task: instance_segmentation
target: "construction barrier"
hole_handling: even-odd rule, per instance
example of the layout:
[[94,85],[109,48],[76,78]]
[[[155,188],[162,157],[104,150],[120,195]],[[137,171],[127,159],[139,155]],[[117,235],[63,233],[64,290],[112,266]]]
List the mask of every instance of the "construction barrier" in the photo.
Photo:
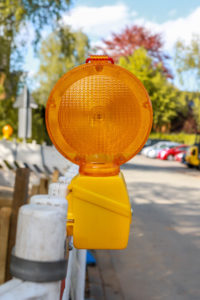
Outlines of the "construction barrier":
[[[31,197],[29,204],[22,205],[19,210],[19,214],[17,224],[16,241],[15,246],[12,251],[10,266],[11,273],[14,278],[0,286],[0,300],[26,300],[30,299],[35,300],[54,300],[58,299],[67,300],[84,300],[85,280],[86,256],[86,250],[78,250],[73,247],[73,243],[71,240],[69,255],[67,255],[68,251],[66,248],[66,227],[67,205],[66,196],[67,186],[71,180],[77,173],[77,166],[72,166],[65,175],[61,177],[57,183],[50,184],[48,195],[36,195]],[[63,295],[61,295],[61,282],[66,277]]]

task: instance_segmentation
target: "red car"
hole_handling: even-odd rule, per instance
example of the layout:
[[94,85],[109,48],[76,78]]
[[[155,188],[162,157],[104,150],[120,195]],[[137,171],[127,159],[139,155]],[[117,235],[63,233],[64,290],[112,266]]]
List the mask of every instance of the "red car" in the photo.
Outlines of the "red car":
[[182,152],[180,153],[179,153],[174,156],[174,160],[177,161],[182,162],[183,156],[185,153],[186,152]]
[[174,160],[174,156],[180,153],[186,153],[186,152],[188,148],[188,146],[183,144],[184,145],[180,145],[169,149],[165,149],[160,152],[158,156],[158,158],[159,158],[163,160]]

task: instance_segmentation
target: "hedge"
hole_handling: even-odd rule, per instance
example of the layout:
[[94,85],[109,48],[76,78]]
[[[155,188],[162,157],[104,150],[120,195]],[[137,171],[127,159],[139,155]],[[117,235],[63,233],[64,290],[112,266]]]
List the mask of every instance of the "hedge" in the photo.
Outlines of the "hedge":
[[165,133],[151,133],[150,136],[150,138],[155,139],[164,139],[169,140],[171,141],[185,144],[190,145],[194,144],[196,136],[195,134],[177,133],[163,134]]

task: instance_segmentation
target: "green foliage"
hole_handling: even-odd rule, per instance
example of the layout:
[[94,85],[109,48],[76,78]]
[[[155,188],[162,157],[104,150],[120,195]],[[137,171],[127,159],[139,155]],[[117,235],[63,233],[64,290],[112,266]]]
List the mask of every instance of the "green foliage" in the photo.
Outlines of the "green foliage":
[[80,31],[73,32],[69,27],[67,27],[52,33],[44,40],[42,41],[41,48],[39,53],[40,63],[38,74],[36,75],[37,79],[40,83],[40,85],[38,89],[34,91],[33,96],[36,102],[39,103],[39,108],[33,111],[33,138],[39,142],[46,141],[47,143],[51,143],[46,130],[45,121],[45,105],[51,90],[60,77],[75,66],[80,64],[84,62],[88,54],[89,44],[88,37]]
[[47,142],[48,144],[52,144],[49,137],[46,129],[45,120],[45,108],[43,105],[39,105],[38,108],[33,110],[32,115],[33,120],[32,121],[32,139],[37,141],[37,143]]
[[[26,27],[31,26],[32,30],[34,30],[34,38],[33,43],[36,48],[41,37],[42,29],[46,26],[52,29],[58,28],[59,20],[62,16],[63,12],[67,10],[70,4],[70,0],[17,0],[2,0],[0,3],[0,75],[0,114],[1,118],[0,123],[1,128],[8,123],[14,127],[14,135],[17,131],[17,110],[12,107],[18,91],[19,79],[23,71],[20,63],[23,59],[24,49],[26,41],[22,34],[18,39],[21,30],[26,30]],[[5,77],[5,81],[2,81],[2,73]]]
[[177,100],[177,95],[178,91],[170,84],[164,75],[162,65],[160,64],[154,65],[152,59],[144,48],[137,48],[132,55],[127,57],[121,57],[119,61],[119,65],[125,68],[131,72],[142,81],[147,90],[149,95],[152,102],[154,115],[154,127],[159,128],[163,125],[168,125],[171,121],[171,120],[177,116],[177,111],[183,106]]
[[14,135],[18,134],[17,133],[17,110],[12,108],[14,100],[13,98],[9,98],[9,99],[2,101],[0,101],[0,117],[1,115],[0,122],[0,133],[2,133],[2,129],[4,125],[8,124],[12,126],[14,131]]
[[3,31],[4,35],[8,39],[12,41],[20,30],[22,25],[24,25],[28,22],[34,24],[35,34],[35,42],[37,43],[41,36],[41,31],[44,26],[49,26],[54,28],[55,25],[57,25],[57,21],[61,18],[62,13],[67,10],[70,0],[30,0],[4,0],[0,2],[0,26]]
[[193,75],[196,82],[197,86],[199,86],[200,80],[200,36],[196,35],[192,37],[192,42],[188,45],[183,42],[184,41],[179,41],[176,43],[175,50],[175,59],[176,69],[179,76],[180,82],[183,84],[187,84],[188,79],[189,76]]
[[4,84],[0,84],[0,97],[4,95],[5,93],[5,89],[3,85]]
[[182,133],[174,134],[170,134],[156,133],[152,133],[150,134],[150,138],[154,139],[158,138],[159,139],[166,139],[174,142],[183,143],[187,145],[193,145],[195,141],[196,135],[194,134],[188,134],[181,132]]
[[53,87],[60,77],[75,66],[80,64],[84,62],[88,54],[89,47],[89,43],[88,39],[86,35],[80,31],[72,32],[68,26],[67,28],[63,28],[61,32],[55,32],[49,35],[42,43],[39,55],[40,61],[40,67],[37,75],[36,76],[40,82],[40,86],[34,94],[34,98],[40,103],[45,104],[48,98],[50,92]]
[[175,59],[176,69],[181,83],[186,86],[191,90],[195,91],[197,91],[193,93],[193,111],[197,124],[197,129],[200,130],[200,91],[199,87],[200,83],[200,36],[196,35],[194,35],[192,40],[190,44],[188,45],[181,41],[177,41],[175,49],[176,50]]
[[56,25],[58,28],[58,21],[61,17],[63,11],[67,9],[70,2],[70,0],[42,0],[44,1],[36,0],[20,0],[22,1],[14,0],[4,0],[0,2],[0,26],[1,30],[0,35],[0,68],[3,69],[6,75],[7,81],[11,80],[8,75],[12,73],[16,69],[16,65],[18,71],[20,70],[19,61],[21,61],[23,56],[23,47],[26,43],[26,41],[23,37],[23,35],[21,35],[20,39],[17,39],[21,30],[26,28],[27,26],[31,26],[34,31],[34,37],[33,42],[36,47],[40,39],[42,30],[46,26],[55,29]]
[[199,132],[200,130],[200,93],[195,93],[193,101],[194,105],[194,106],[193,110],[194,114],[197,124],[197,128]]

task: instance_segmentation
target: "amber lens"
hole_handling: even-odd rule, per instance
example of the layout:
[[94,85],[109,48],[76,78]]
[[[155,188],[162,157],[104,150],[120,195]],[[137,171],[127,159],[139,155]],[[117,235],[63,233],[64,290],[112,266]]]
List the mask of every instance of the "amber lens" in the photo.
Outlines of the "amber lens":
[[150,101],[144,88],[137,78],[123,68],[107,63],[99,65],[90,63],[76,68],[66,74],[58,81],[49,98],[47,105],[46,119],[48,131],[53,142],[60,152],[66,157],[72,161],[80,165],[83,173],[98,175],[98,173],[111,174],[117,173],[120,165],[128,160],[137,153],[145,142],[151,129],[152,117],[152,113]]

